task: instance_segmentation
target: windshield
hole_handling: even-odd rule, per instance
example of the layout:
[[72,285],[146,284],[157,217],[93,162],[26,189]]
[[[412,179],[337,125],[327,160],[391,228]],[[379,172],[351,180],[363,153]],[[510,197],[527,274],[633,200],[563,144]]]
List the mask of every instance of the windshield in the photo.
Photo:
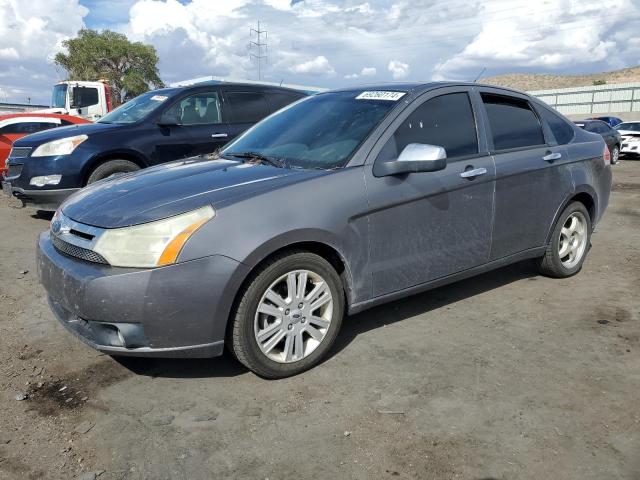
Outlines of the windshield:
[[392,108],[397,102],[386,100],[357,99],[359,92],[336,92],[316,95],[298,102],[278,112],[259,123],[233,142],[220,153],[224,156],[234,156],[249,152],[253,155],[276,158],[287,166],[295,168],[328,169],[343,167],[356,149]]
[[640,122],[623,122],[614,127],[617,130],[636,131],[640,132]]
[[142,119],[162,105],[162,104],[171,97],[155,92],[148,92],[138,96],[115,109],[100,119],[98,123],[111,123],[126,124],[135,122]]
[[53,87],[51,104],[52,108],[66,108],[67,84],[58,84]]

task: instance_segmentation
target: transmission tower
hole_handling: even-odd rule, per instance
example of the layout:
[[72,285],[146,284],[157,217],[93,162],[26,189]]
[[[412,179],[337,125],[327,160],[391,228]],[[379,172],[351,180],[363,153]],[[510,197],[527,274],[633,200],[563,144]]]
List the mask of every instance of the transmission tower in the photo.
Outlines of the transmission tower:
[[260,28],[260,22],[258,21],[257,29],[250,28],[250,35],[249,52],[250,59],[255,59],[257,63],[258,73],[258,80],[261,80],[262,76],[262,63],[263,59],[266,61],[268,57],[268,46],[266,41],[267,37],[267,31]]

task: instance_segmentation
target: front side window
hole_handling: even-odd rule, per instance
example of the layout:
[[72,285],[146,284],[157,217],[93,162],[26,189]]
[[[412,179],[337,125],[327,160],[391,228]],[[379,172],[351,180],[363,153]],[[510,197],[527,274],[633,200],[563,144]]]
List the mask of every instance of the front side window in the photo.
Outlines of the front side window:
[[98,104],[99,102],[98,90],[96,88],[86,87],[75,87],[74,92],[76,88],[78,91],[77,98],[79,106],[85,107],[92,106]]
[[466,93],[453,93],[439,96],[425,102],[414,110],[398,128],[387,142],[378,156],[378,161],[386,162],[396,160],[404,148],[411,143],[427,144],[440,146],[444,148],[448,158],[462,157],[478,153],[478,142],[475,121],[469,97]]
[[165,114],[171,117],[177,117],[182,125],[218,124],[222,123],[221,106],[220,99],[218,93],[214,92],[205,92],[196,94],[186,97],[169,108]]
[[495,150],[504,150],[544,145],[545,143],[542,127],[537,117],[526,100],[506,96],[482,93],[482,99],[487,113]]
[[281,159],[289,168],[328,169],[344,167],[359,146],[397,103],[393,101],[359,98],[360,91],[325,93],[316,95],[284,108],[256,125],[230,144],[222,151],[222,156],[232,158],[233,154],[249,152]]
[[574,137],[574,130],[570,124],[557,114],[544,107],[539,107],[539,111],[542,118],[546,121],[554,136],[556,141],[560,145],[568,144]]
[[136,97],[120,106],[101,118],[97,123],[105,123],[128,124],[141,120],[149,115],[170,100],[172,91],[154,91],[145,93]]
[[226,96],[231,114],[231,122],[236,124],[241,123],[256,123],[269,115],[270,111],[264,94],[256,92],[227,92]]

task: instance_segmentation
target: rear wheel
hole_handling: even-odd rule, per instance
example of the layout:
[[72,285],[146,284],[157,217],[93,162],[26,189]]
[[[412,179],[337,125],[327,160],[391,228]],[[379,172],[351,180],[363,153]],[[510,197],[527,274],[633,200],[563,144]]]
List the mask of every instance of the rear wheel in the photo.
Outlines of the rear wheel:
[[87,185],[109,177],[116,174],[136,171],[140,169],[138,165],[130,161],[121,159],[113,159],[105,162],[96,167],[92,172],[87,181]]
[[592,227],[589,214],[585,206],[579,202],[573,202],[561,214],[554,228],[553,234],[544,256],[538,260],[538,268],[541,273],[548,276],[560,278],[572,276],[580,270],[590,247],[590,239]]
[[612,150],[611,153],[611,162],[612,164],[616,164],[619,162],[620,152],[620,148],[616,145],[615,145]]
[[296,251],[276,257],[260,269],[243,291],[232,319],[229,346],[238,360],[255,373],[266,378],[282,378],[300,373],[314,366],[321,361],[333,344],[340,328],[344,311],[344,296],[340,278],[332,265],[320,256],[308,252]]

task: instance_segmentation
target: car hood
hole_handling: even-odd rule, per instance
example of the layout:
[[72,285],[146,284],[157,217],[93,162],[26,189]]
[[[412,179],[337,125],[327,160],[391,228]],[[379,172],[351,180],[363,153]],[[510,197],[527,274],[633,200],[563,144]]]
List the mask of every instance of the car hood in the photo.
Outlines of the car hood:
[[123,125],[94,123],[87,123],[55,128],[50,129],[28,135],[17,140],[14,145],[18,147],[35,147],[51,141],[73,136],[84,134],[90,136],[104,131],[118,129],[123,127]]
[[640,136],[640,132],[639,131],[625,130],[617,130],[618,133],[623,136]]
[[107,179],[88,186],[69,198],[61,207],[66,216],[80,223],[105,228],[116,228],[144,223],[180,214],[209,204],[214,206],[239,196],[255,195],[267,189],[321,175],[326,172],[313,170],[294,170],[227,160],[208,160],[198,157],[146,169],[133,173]]

